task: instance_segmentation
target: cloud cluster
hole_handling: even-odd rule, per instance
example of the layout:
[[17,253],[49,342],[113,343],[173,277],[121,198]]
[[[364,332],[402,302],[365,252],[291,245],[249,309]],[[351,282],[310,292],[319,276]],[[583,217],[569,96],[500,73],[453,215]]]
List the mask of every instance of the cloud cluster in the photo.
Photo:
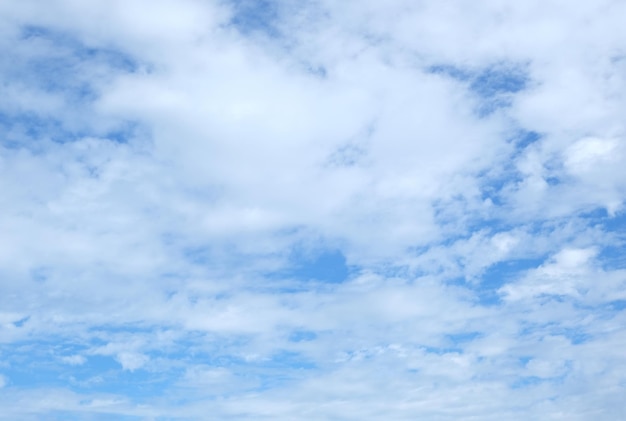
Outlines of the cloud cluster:
[[264,1],[136,0],[124,1],[26,0],[0,4],[1,87],[0,106],[0,399],[0,419],[207,419],[499,419],[617,419],[624,416],[626,321],[626,263],[623,258],[626,143],[622,111],[626,105],[626,45],[622,21],[626,6],[618,1],[485,1],[471,5],[461,1]]

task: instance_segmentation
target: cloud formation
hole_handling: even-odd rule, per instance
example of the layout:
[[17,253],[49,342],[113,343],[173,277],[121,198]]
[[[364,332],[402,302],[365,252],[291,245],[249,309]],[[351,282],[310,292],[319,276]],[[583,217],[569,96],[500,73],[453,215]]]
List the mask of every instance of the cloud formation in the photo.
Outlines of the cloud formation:
[[0,106],[0,401],[0,419],[126,419],[149,420],[235,419],[552,420],[621,419],[626,381],[626,262],[623,255],[626,187],[624,128],[626,44],[622,22],[626,6],[618,1],[486,1],[470,5],[462,1],[258,1],[140,0],[122,1],[26,0],[0,4],[1,87]]

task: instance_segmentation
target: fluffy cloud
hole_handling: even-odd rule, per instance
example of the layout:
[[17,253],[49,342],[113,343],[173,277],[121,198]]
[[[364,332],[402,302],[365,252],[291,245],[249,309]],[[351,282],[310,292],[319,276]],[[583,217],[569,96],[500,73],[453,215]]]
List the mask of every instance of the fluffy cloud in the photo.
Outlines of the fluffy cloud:
[[624,264],[622,253],[626,175],[624,171],[624,36],[621,2],[509,2],[357,1],[119,1],[28,0],[0,5],[2,97],[0,101],[0,278],[0,360],[3,418],[12,419],[126,416],[133,419],[202,419],[209,413],[220,419],[548,419],[619,418],[624,387]]

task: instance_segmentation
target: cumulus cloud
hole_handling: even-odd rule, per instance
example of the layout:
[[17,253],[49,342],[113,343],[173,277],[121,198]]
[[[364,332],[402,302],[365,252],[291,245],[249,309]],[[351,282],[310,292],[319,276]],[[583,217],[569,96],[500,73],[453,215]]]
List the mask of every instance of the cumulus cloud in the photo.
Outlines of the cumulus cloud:
[[2,419],[101,417],[204,419],[208,413],[219,419],[556,419],[619,418],[624,390],[626,271],[622,254],[626,181],[624,163],[624,5],[617,1],[571,2],[433,1],[123,1],[26,0],[0,6],[2,95],[0,101],[0,334]]

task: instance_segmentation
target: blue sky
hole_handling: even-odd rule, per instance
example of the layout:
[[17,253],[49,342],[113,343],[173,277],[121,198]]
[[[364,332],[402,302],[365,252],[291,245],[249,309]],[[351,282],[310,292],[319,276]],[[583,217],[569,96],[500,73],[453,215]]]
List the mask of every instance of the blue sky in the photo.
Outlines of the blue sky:
[[25,0],[0,4],[0,409],[0,420],[528,420],[616,420],[625,418],[626,370],[626,149],[623,111],[626,107],[626,5],[619,1],[437,1],[139,0],[121,1]]

